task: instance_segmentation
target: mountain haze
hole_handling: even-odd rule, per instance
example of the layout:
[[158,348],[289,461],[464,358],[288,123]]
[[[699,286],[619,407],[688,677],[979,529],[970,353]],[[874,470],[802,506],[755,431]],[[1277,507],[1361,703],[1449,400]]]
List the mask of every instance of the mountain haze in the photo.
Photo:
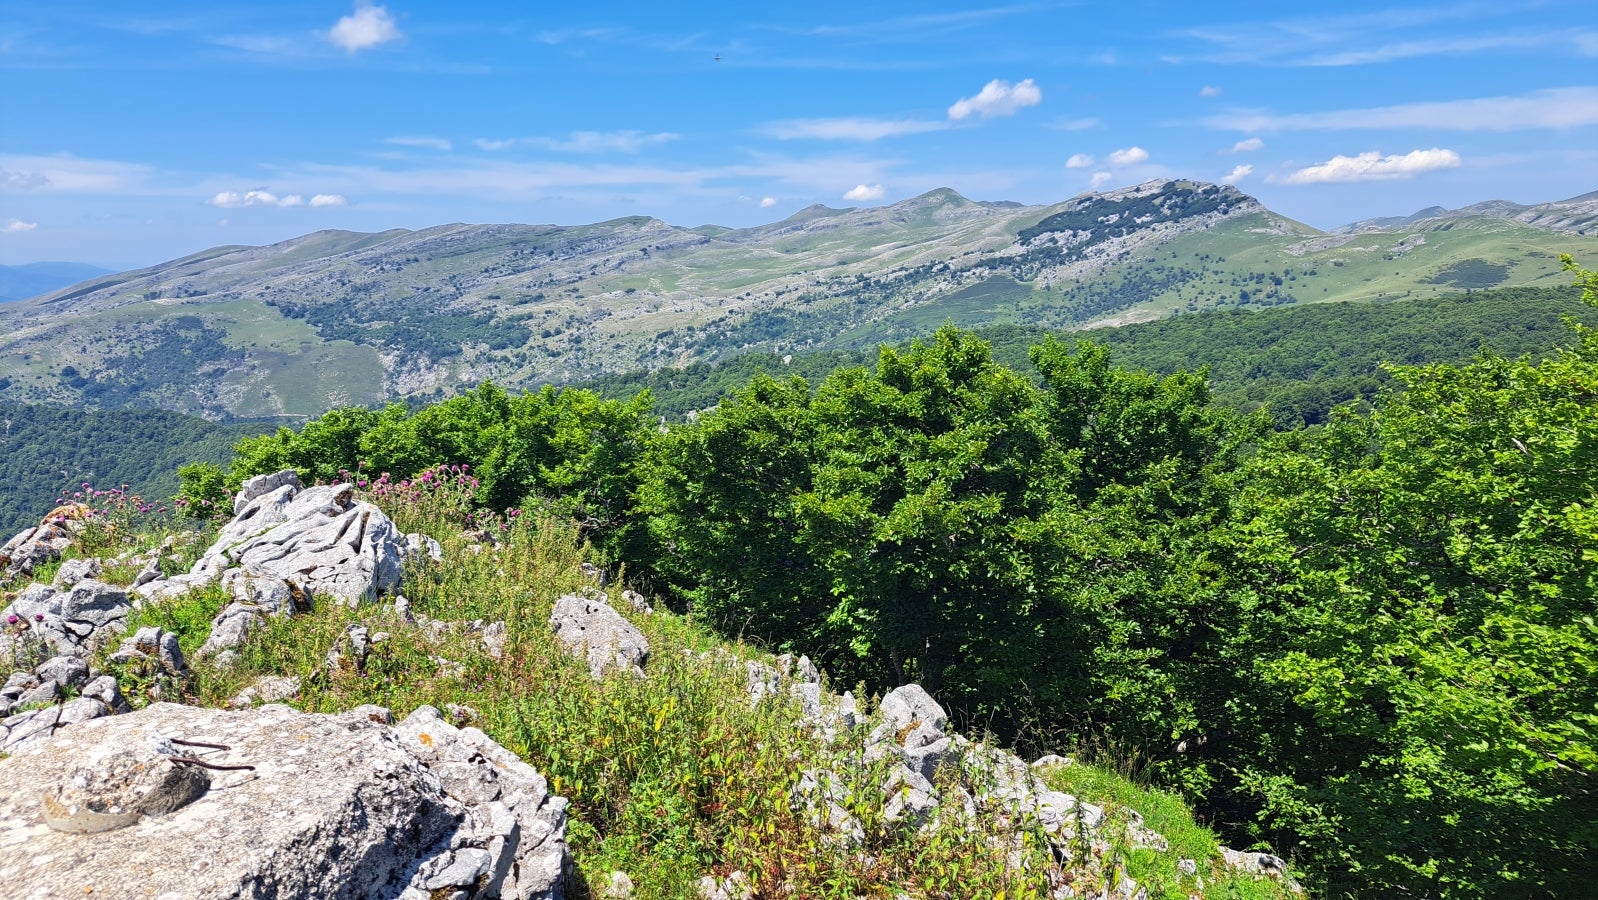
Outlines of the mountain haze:
[[152,405],[211,417],[313,415],[337,405],[444,396],[489,377],[514,388],[717,359],[754,349],[786,352],[862,346],[929,333],[944,322],[1093,328],[1217,308],[1251,309],[1335,300],[1382,301],[1494,286],[1563,284],[1558,253],[1598,253],[1598,236],[1571,232],[1598,202],[1592,195],[1532,208],[1490,204],[1328,234],[1278,215],[1231,186],[1159,180],[1045,206],[972,201],[946,188],[876,209],[811,206],[782,221],[752,228],[680,227],[649,217],[629,217],[583,226],[458,224],[374,233],[323,231],[264,247],[220,246],[153,267],[103,277],[4,308],[0,322],[0,399],[109,407]]
[[69,262],[40,262],[22,265],[0,265],[0,303],[27,298],[53,291],[103,275],[111,274],[111,270],[89,264]]

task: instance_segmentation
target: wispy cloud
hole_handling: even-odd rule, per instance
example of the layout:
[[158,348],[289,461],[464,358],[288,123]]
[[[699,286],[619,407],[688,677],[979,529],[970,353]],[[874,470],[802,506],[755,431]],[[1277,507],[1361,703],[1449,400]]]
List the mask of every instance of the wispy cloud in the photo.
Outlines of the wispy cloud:
[[353,12],[349,15],[340,18],[325,36],[332,43],[351,53],[403,38],[396,21],[384,6],[377,6],[364,2],[357,2]]
[[1253,165],[1243,164],[1235,167],[1226,175],[1221,179],[1223,184],[1235,185],[1240,181],[1253,173]]
[[400,136],[385,138],[385,143],[402,146],[416,147],[444,152],[449,152],[453,150],[453,143],[447,139],[435,137],[413,136]]
[[1095,117],[1086,117],[1076,119],[1060,120],[1050,123],[1045,127],[1057,130],[1072,131],[1077,131],[1093,129],[1101,125],[1101,120]]
[[762,133],[781,140],[804,139],[870,142],[886,138],[941,130],[949,127],[946,122],[911,119],[889,119],[862,117],[840,117],[834,118],[800,119],[771,122],[759,129]]
[[772,207],[776,205],[778,201],[772,197],[763,197],[759,202],[759,207],[764,209]]
[[0,169],[0,191],[18,191],[33,190],[48,187],[50,183],[49,178],[40,172],[30,171],[13,171]]
[[1230,149],[1230,153],[1250,152],[1259,150],[1263,148],[1264,144],[1263,140],[1257,137],[1252,137],[1236,142]]
[[1426,172],[1461,166],[1461,158],[1455,151],[1439,148],[1432,148],[1427,150],[1416,150],[1407,154],[1383,156],[1373,151],[1351,157],[1339,155],[1326,162],[1295,171],[1280,179],[1286,184],[1338,183],[1404,179]]
[[1039,9],[1037,5],[1027,4],[901,16],[891,18],[846,24],[826,24],[794,28],[778,26],[770,30],[808,37],[845,39],[857,43],[916,43],[935,37],[956,34],[1005,18],[1027,13]]
[[680,134],[667,132],[649,133],[633,130],[624,130],[611,132],[577,131],[564,138],[535,137],[524,139],[524,143],[550,150],[568,153],[597,153],[612,152],[635,154],[648,147],[667,143],[678,139]]
[[1222,89],[1218,87],[1210,85],[1204,85],[1198,92],[1199,96],[1205,98],[1219,97],[1222,93]]
[[1598,87],[1583,86],[1542,90],[1518,97],[1496,97],[1404,104],[1392,106],[1311,113],[1275,114],[1265,112],[1239,111],[1207,117],[1200,121],[1210,128],[1248,132],[1374,129],[1428,129],[1462,131],[1509,131],[1527,129],[1565,129],[1598,124]]
[[1108,171],[1099,171],[1093,173],[1090,179],[1090,186],[1094,191],[1110,181],[1113,177],[1112,173]]
[[1069,169],[1074,169],[1087,168],[1093,166],[1096,160],[1093,156],[1083,153],[1075,153],[1067,159],[1065,166]]
[[149,166],[112,160],[89,159],[66,155],[48,156],[0,155],[0,191],[33,190],[114,194],[115,193],[150,193],[149,181],[154,172]]
[[887,194],[884,186],[880,184],[870,185],[860,184],[843,194],[842,199],[853,202],[872,201],[882,199]]
[[1014,85],[999,79],[992,80],[975,96],[960,99],[948,108],[949,120],[960,121],[972,116],[983,118],[1013,115],[1024,108],[1037,105],[1042,101],[1041,91],[1032,79],[1028,78]]
[[0,227],[0,232],[9,233],[20,233],[32,231],[38,227],[37,223],[24,221],[16,218],[10,218],[3,227]]
[[1555,29],[1528,29],[1511,20],[1496,28],[1489,21],[1518,15],[1522,11],[1496,4],[1463,3],[1446,6],[1396,8],[1374,12],[1302,17],[1201,26],[1180,32],[1179,37],[1206,48],[1192,54],[1167,57],[1168,61],[1295,66],[1343,66],[1376,64],[1422,57],[1463,55],[1497,51],[1515,51],[1580,44],[1582,32],[1575,35]]

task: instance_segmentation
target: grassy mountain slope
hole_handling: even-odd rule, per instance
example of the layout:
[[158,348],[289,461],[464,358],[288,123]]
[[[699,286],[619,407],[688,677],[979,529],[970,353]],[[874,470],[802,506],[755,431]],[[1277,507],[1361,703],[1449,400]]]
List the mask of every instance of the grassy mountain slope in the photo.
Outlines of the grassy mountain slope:
[[1160,181],[1043,207],[973,202],[946,188],[879,209],[808,208],[780,222],[749,229],[681,228],[643,216],[581,226],[456,225],[368,234],[324,231],[268,247],[220,247],[144,270],[113,275],[0,310],[0,399],[100,406],[152,405],[209,416],[313,415],[334,406],[400,397],[437,398],[489,377],[510,386],[567,383],[599,375],[721,359],[744,352],[858,348],[929,332],[948,320],[964,326],[1007,324],[1060,328],[1122,324],[1207,309],[1434,296],[1462,288],[1560,284],[1556,254],[1598,255],[1598,236],[1555,229],[1585,220],[1551,213],[1525,221],[1499,214],[1423,218],[1400,226],[1329,235],[1276,215],[1234,188],[1183,181]]

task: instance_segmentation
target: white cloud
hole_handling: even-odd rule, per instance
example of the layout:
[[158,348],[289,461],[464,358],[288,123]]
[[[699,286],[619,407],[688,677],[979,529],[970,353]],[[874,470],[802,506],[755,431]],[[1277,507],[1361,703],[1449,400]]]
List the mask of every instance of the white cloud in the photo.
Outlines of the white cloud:
[[868,142],[890,137],[940,130],[950,127],[945,123],[910,119],[878,119],[862,117],[842,117],[811,119],[788,120],[769,123],[761,129],[763,133],[781,140],[800,139],[860,141]]
[[476,146],[485,151],[493,152],[506,149],[512,146],[517,142],[513,139],[498,140],[486,139],[477,139],[475,142]]
[[340,18],[327,34],[329,41],[351,53],[391,41],[400,39],[402,35],[394,19],[384,6],[376,6],[358,1],[352,14]]
[[772,197],[763,197],[759,203],[760,208],[769,208],[774,206],[777,204],[777,200]]
[[883,198],[886,192],[882,184],[871,185],[860,184],[844,194],[842,199],[857,202],[878,200]]
[[992,80],[974,97],[960,99],[948,109],[948,117],[952,120],[963,120],[973,115],[982,118],[1013,115],[1023,108],[1038,105],[1042,98],[1041,91],[1030,77],[1014,85],[999,79]]
[[[256,206],[289,208],[305,206],[306,202],[301,195],[291,194],[281,197],[269,191],[263,190],[252,190],[244,192],[228,191],[219,192],[206,202],[220,208],[239,208]],[[326,201],[317,202],[330,195],[315,195],[310,202],[311,206],[330,205]],[[341,197],[336,205],[343,205]]]
[[1288,175],[1283,180],[1290,184],[1334,183],[1401,179],[1425,172],[1457,167],[1462,163],[1459,155],[1452,150],[1433,148],[1428,150],[1416,150],[1407,154],[1383,156],[1373,151],[1351,157],[1339,155],[1324,163],[1299,170]]
[[572,133],[565,139],[541,137],[524,139],[526,143],[554,151],[576,153],[620,152],[634,154],[646,147],[665,143],[678,139],[680,135],[673,133],[658,133],[650,134],[634,130],[624,130],[613,132],[578,131]]
[[31,231],[37,228],[37,223],[23,221],[15,218],[10,218],[2,229],[0,227],[0,232],[9,233],[21,233]]
[[1230,152],[1234,153],[1255,151],[1264,148],[1264,143],[1259,137],[1252,137],[1247,139],[1239,141],[1233,145]]
[[1253,170],[1253,165],[1243,164],[1235,167],[1225,176],[1221,179],[1222,183],[1235,186],[1238,182],[1252,174]]
[[1598,124],[1598,87],[1571,87],[1542,90],[1517,97],[1492,97],[1452,101],[1417,103],[1373,108],[1279,115],[1260,112],[1236,112],[1204,118],[1203,123],[1211,128],[1246,132],[1371,129],[1431,129],[1465,131],[1507,131],[1537,128],[1565,129]]
[[1108,165],[1116,167],[1124,167],[1139,164],[1147,161],[1150,157],[1149,153],[1140,147],[1134,146],[1127,148],[1115,150],[1106,156],[1105,161]]
[[390,144],[436,150],[442,152],[449,152],[453,150],[453,145],[450,140],[442,138],[418,136],[389,137],[384,141]]
[[315,194],[310,201],[310,206],[315,207],[340,207],[347,206],[348,202],[346,198],[339,194]]
[[1090,179],[1090,188],[1096,190],[1107,182],[1113,177],[1111,173],[1107,171],[1094,172]]
[[1071,169],[1084,168],[1091,167],[1095,162],[1094,157],[1083,153],[1074,153],[1065,163],[1066,168]]
[[1204,85],[1198,93],[1199,97],[1211,98],[1222,95],[1222,89],[1218,87],[1209,85]]

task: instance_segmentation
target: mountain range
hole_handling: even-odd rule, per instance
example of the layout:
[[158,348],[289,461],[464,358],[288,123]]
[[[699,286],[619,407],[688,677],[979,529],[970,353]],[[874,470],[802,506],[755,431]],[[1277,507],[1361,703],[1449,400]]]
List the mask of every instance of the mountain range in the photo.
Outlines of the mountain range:
[[1536,207],[1496,201],[1450,211],[1435,208],[1397,219],[1372,219],[1326,233],[1279,215],[1231,186],[1161,180],[1045,206],[973,201],[945,188],[885,207],[845,209],[812,206],[782,221],[753,228],[680,227],[644,216],[580,226],[455,224],[371,234],[326,230],[265,247],[221,246],[145,269],[101,276],[0,309],[0,399],[102,407],[157,406],[214,418],[314,415],[336,405],[441,397],[487,378],[518,388],[722,358],[755,349],[781,353],[864,346],[928,333],[946,321],[969,327],[1004,323],[1065,328],[1103,327],[1219,308],[1253,309],[1322,301],[1383,302],[1477,288],[1567,283],[1558,254],[1598,257],[1598,192]]
[[0,303],[23,299],[53,291],[103,275],[111,274],[111,270],[89,264],[70,262],[40,262],[22,265],[0,265]]

